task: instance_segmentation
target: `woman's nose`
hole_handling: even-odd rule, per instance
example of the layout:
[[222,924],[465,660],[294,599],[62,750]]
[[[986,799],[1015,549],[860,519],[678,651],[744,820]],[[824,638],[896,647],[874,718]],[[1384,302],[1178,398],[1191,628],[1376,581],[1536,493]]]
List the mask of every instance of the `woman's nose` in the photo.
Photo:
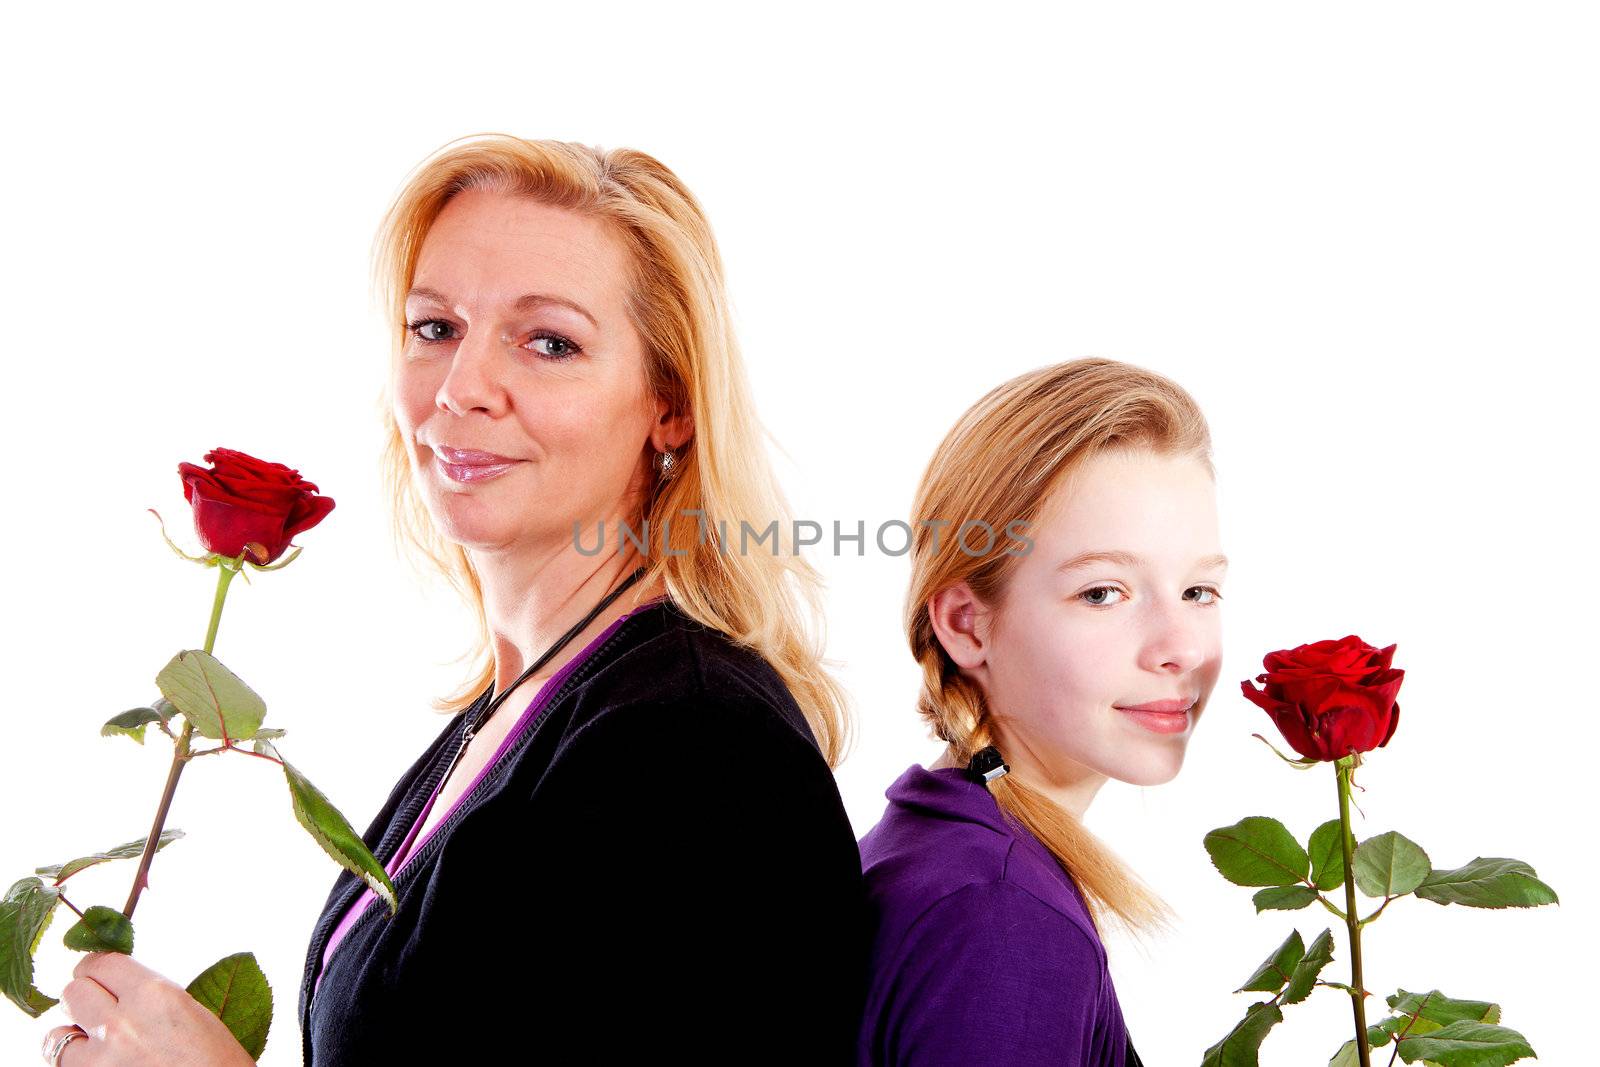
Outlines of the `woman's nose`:
[[485,330],[469,331],[454,347],[449,368],[437,391],[436,400],[438,406],[460,415],[469,410],[483,410],[493,414],[505,406],[505,389],[502,377],[506,370],[502,365],[503,347]]

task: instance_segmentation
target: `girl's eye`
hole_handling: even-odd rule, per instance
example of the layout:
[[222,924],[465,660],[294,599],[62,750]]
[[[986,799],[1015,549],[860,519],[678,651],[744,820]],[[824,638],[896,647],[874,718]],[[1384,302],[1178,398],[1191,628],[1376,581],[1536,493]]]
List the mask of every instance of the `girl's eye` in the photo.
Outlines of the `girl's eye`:
[[1085,603],[1093,607],[1101,607],[1110,606],[1106,601],[1085,599],[1094,594],[1107,592],[1122,595],[1122,591],[1114,586],[1102,585],[1093,587],[1082,592],[1077,596]]
[[[1109,585],[1099,585],[1083,591],[1077,595],[1079,599],[1093,607],[1109,607],[1111,603],[1098,599],[1087,599],[1096,594],[1109,592],[1124,596],[1123,592],[1118,587]],[[1212,586],[1196,586],[1189,590],[1212,594],[1212,600],[1201,602],[1203,606],[1212,606],[1222,599],[1222,595],[1219,590]]]
[[[561,362],[571,359],[582,352],[581,348],[564,336],[550,331],[541,331],[532,338],[530,344],[536,346],[543,344],[548,345],[547,350],[535,346],[534,351],[548,361]],[[426,345],[442,343],[452,338],[444,336],[431,336],[426,332],[436,327],[446,331],[453,331],[453,326],[443,320],[425,319],[406,323],[406,330],[420,343]]]

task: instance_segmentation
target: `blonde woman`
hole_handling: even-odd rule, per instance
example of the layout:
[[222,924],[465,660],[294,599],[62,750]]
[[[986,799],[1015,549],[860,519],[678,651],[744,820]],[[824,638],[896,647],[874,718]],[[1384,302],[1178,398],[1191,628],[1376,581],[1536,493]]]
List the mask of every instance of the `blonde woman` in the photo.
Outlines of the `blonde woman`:
[[[786,540],[746,551],[722,541],[724,527],[791,525],[765,455],[730,323],[719,254],[700,204],[666,166],[643,152],[482,134],[449,144],[414,171],[382,224],[375,261],[395,335],[384,413],[397,532],[461,592],[478,616],[477,664],[463,686],[433,706],[453,715],[430,747],[405,771],[364,836],[398,891],[396,917],[348,872],[337,880],[312,933],[298,1001],[305,1064],[644,1063],[680,1057],[696,1063],[850,1063],[859,1016],[865,948],[859,852],[831,772],[847,743],[844,695],[820,664],[814,611],[817,576]],[[128,957],[88,957],[63,999],[91,1037],[66,1044],[61,1064],[245,1064],[249,1059],[216,1020]],[[130,1007],[159,1000],[173,1008],[141,1018]],[[377,730],[394,709],[360,707]]]
[[857,1051],[860,1065],[1002,1064],[1011,1067],[1133,1067],[1138,1063],[1107,967],[1101,927],[1110,917],[1138,935],[1169,926],[1171,913],[1081,822],[1086,809],[1107,779],[1152,786],[1173,779],[1220,669],[1220,587],[1224,576],[1207,426],[1192,398],[1170,380],[1128,364],[1092,358],[1046,367],[1007,381],[972,407],[939,445],[917,492],[906,624],[912,652],[924,670],[918,709],[946,748],[932,767],[912,766],[891,785],[884,817],[860,842],[874,928],[867,1003]]

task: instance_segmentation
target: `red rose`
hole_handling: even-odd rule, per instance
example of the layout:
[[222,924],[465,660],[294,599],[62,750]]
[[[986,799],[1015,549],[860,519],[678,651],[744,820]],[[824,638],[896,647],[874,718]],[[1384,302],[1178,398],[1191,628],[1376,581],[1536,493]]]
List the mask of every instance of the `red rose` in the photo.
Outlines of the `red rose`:
[[1288,743],[1306,758],[1329,761],[1384,746],[1395,731],[1400,713],[1396,697],[1405,673],[1390,666],[1395,644],[1380,650],[1351,635],[1336,641],[1326,640],[1268,654],[1263,661],[1267,671],[1254,680],[1265,684],[1263,690],[1254,689],[1248,680],[1241,683],[1245,696],[1268,713]]
[[213,464],[212,470],[182,461],[179,465],[186,500],[191,504],[196,532],[202,544],[211,552],[230,558],[238,557],[252,541],[265,548],[265,556],[252,549],[253,562],[265,566],[285,553],[293,536],[318,524],[335,506],[332,498],[316,495],[318,486],[302,479],[297,471],[277,463],[267,462],[238,451],[219,447],[205,454],[204,461]]

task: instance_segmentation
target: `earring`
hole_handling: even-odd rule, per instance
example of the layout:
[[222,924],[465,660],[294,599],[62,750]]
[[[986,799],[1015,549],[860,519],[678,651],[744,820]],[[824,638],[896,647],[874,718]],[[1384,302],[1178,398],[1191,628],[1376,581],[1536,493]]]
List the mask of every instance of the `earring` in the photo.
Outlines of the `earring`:
[[661,479],[669,478],[674,471],[678,460],[670,450],[657,453],[654,458],[654,465]]

